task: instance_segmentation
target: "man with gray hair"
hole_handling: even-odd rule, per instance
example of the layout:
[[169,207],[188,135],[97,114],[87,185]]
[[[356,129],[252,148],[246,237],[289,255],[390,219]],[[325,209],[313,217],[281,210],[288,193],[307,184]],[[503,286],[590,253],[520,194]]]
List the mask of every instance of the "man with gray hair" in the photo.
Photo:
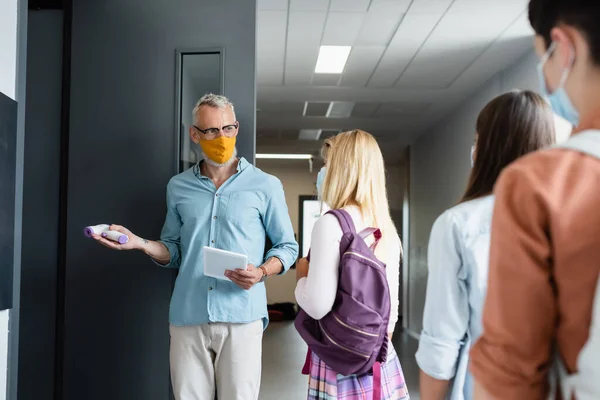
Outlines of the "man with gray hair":
[[[235,145],[239,127],[232,103],[224,96],[208,94],[200,99],[193,111],[194,123],[189,132],[192,141],[200,146],[204,159],[188,170],[172,178],[167,187],[167,216],[159,241],[150,241],[137,236],[122,226],[114,225],[110,228],[130,236],[128,243],[120,244],[95,234],[94,238],[107,247],[119,250],[141,250],[162,266],[179,269],[170,307],[170,328],[171,338],[170,361],[174,394],[177,400],[203,400],[218,397],[225,400],[247,400],[258,399],[261,374],[262,334],[268,322],[264,281],[269,276],[283,273],[296,261],[298,250],[281,183],[278,179],[261,171],[243,158],[238,158]],[[225,274],[230,281],[217,279],[204,275],[203,250],[205,246],[247,255],[249,263],[246,269],[229,270]],[[267,236],[273,245],[264,258],[264,252]]]

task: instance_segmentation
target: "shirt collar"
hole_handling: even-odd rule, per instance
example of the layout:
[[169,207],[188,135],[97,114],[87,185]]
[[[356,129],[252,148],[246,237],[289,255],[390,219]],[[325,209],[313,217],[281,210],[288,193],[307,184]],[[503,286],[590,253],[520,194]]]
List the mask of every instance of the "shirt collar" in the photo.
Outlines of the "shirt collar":
[[243,157],[240,157],[237,168],[237,172],[240,172],[244,170],[249,166],[249,162]]
[[[239,160],[237,167],[237,173],[239,173],[246,169],[250,164],[249,163],[244,157],[240,157]],[[197,163],[193,166],[193,171],[197,178],[207,178],[201,174],[200,169],[200,164],[202,160]]]

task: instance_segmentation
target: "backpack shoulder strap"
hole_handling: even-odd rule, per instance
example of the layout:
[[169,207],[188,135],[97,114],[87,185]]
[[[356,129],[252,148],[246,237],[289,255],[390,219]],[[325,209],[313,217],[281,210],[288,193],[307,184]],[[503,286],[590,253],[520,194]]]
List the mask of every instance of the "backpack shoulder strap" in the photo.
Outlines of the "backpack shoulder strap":
[[351,233],[357,233],[352,219],[349,213],[341,208],[336,210],[331,210],[326,213],[329,214],[333,214],[338,220],[344,234]]
[[592,321],[588,340],[578,356],[578,361],[577,365],[578,371],[574,380],[575,393],[578,400],[585,400],[598,399],[600,395],[600,363],[598,363],[598,353],[600,350],[600,274],[599,276],[594,301],[592,313]]
[[600,130],[588,130],[574,135],[565,142],[556,146],[558,148],[562,148],[574,150],[600,159]]
[[371,244],[370,248],[374,251],[376,248],[382,237],[382,233],[381,233],[380,229],[371,227],[367,228],[366,227],[363,231],[359,232],[359,236],[364,240],[373,234],[375,241]]

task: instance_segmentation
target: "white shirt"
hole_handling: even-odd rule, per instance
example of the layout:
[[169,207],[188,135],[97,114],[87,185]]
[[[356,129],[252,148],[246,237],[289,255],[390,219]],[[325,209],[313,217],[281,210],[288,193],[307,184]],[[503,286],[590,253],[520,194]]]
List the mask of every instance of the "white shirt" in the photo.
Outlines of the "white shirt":
[[427,375],[440,380],[454,380],[450,400],[472,399],[472,378],[467,370],[469,348],[482,334],[482,313],[487,287],[491,227],[494,199],[492,195],[466,202],[449,209],[437,219],[432,229],[428,249],[428,274],[427,290],[423,320],[423,328],[416,357],[418,365]]
[[[311,317],[318,320],[322,318],[331,311],[335,300],[338,284],[338,270],[340,259],[339,247],[343,232],[335,215],[325,214],[314,225],[311,240],[310,265],[308,276],[299,280],[295,291],[295,295],[298,305]],[[387,332],[393,332],[398,319],[399,297],[399,276],[401,247],[400,240],[396,235],[396,240],[389,241],[390,245],[385,258],[381,257],[380,260],[386,264],[386,270],[391,300],[391,314]],[[352,217],[357,233],[368,227],[364,225],[359,208],[351,206],[344,209]]]

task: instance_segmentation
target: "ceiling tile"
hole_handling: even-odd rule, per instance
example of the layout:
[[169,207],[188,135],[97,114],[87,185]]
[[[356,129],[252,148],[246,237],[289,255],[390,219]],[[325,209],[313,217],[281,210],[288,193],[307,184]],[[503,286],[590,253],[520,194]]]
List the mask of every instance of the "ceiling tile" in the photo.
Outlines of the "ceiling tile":
[[374,117],[389,117],[407,115],[412,115],[421,113],[425,111],[431,105],[427,103],[399,102],[393,102],[391,103],[382,103],[375,113]]
[[332,118],[348,118],[352,113],[355,103],[350,101],[332,101],[327,113],[327,117]]
[[365,118],[373,117],[376,111],[380,104],[379,102],[360,102],[356,103],[352,112],[352,117]]
[[304,115],[308,117],[314,117],[318,116],[325,117],[329,108],[330,102],[307,102]]
[[528,14],[525,10],[520,16],[502,35],[499,41],[509,41],[515,39],[526,37],[533,37],[535,33],[529,21]]
[[313,74],[311,82],[311,86],[337,86],[340,80],[341,74]]
[[270,10],[287,11],[288,7],[288,0],[258,0],[258,5],[257,7],[259,11],[262,10]]
[[323,129],[325,130],[321,130],[321,133],[319,137],[319,140],[324,140],[331,137],[335,136],[341,132],[339,129]]
[[356,12],[330,12],[328,15],[323,36],[321,45],[348,46],[353,46],[361,28],[366,13]]
[[371,6],[376,5],[383,3],[393,3],[398,4],[402,6],[405,12],[414,1],[422,1],[420,0],[372,0],[371,2]]
[[279,130],[277,129],[257,129],[257,137],[268,138],[279,138]]
[[270,101],[262,101],[257,104],[257,108],[260,109],[260,113],[282,113],[288,115],[302,116],[304,107],[305,102],[292,102]]
[[281,109],[283,113],[297,115],[302,115],[304,111],[304,108],[305,104],[301,102],[281,102]]
[[369,9],[370,0],[331,0],[330,11],[338,11],[359,12],[365,12]]
[[387,45],[394,34],[402,18],[403,14],[406,10],[408,6],[403,2],[396,1],[392,2],[372,3],[370,9],[365,18],[356,42],[356,46],[376,46]]
[[261,101],[257,102],[257,108],[261,113],[264,112],[277,112],[281,111],[281,106],[282,102],[276,101]]
[[405,17],[385,52],[376,70],[368,84],[374,87],[392,87],[396,82],[406,67],[424,43],[440,19],[441,15],[435,14],[417,14],[410,12]]
[[285,85],[309,85],[314,71],[320,46],[321,38],[326,17],[326,11],[321,12],[291,12],[289,18],[289,22],[287,44],[287,56],[285,66]]
[[340,86],[365,86],[371,75],[375,69],[385,49],[385,46],[374,46],[372,47],[353,47],[348,59],[347,64],[341,79]]
[[[441,14],[448,9],[448,8],[453,2],[453,0],[415,0],[412,4],[410,8],[410,13],[422,13]],[[483,0],[477,0],[479,1],[483,3]]]
[[300,130],[294,129],[282,129],[280,132],[280,137],[283,139],[297,139],[299,131]]
[[528,8],[528,0],[488,0],[484,1],[478,0],[456,0],[452,3],[451,12],[466,14],[474,13],[483,14],[490,14],[491,9],[493,11],[491,14],[502,13],[506,13],[506,12],[519,14]]
[[[288,0],[258,0],[257,58],[259,93],[257,124],[258,146],[269,146],[269,152],[280,152],[288,145],[288,151],[299,151],[306,147],[317,151],[323,139],[344,129],[361,127],[376,135],[387,158],[416,137],[415,133],[440,116],[462,102],[468,94],[479,90],[488,93],[485,84],[492,76],[510,65],[531,49],[531,31],[525,14],[517,22],[518,13],[525,10],[527,0],[413,0],[409,10],[407,0],[290,0],[290,23],[288,27]],[[313,76],[320,44],[342,44],[353,45],[344,73],[340,76],[324,75]],[[353,106],[350,118],[303,117],[306,99],[323,102],[309,109],[309,113],[323,115],[330,110],[330,101],[351,102],[362,100]],[[529,87],[535,75],[535,70],[528,76],[519,69],[506,79],[518,86]],[[300,128],[320,132],[320,141],[298,141]],[[398,78],[406,68],[406,75]]]
[[299,131],[298,138],[300,140],[318,140],[320,135],[321,131],[320,129],[302,129]]
[[285,42],[287,19],[287,11],[258,11],[257,18],[257,84],[274,84],[278,85],[283,84],[283,78],[285,51]]
[[399,80],[398,85],[402,87],[411,87],[443,89],[449,87],[466,68],[512,24],[523,11],[519,7],[499,5],[503,0],[493,0],[497,6],[490,13],[490,8],[482,6],[479,1],[468,0],[461,1],[479,5],[468,12],[464,10],[456,11],[453,6],[436,27],[432,34]]
[[[533,54],[533,31],[529,23],[527,13],[523,13],[519,19],[512,24],[510,28],[503,33],[500,39],[487,49],[457,80],[453,86],[464,93],[471,93],[486,82],[490,76],[499,72],[505,69],[507,65],[513,64],[515,60],[522,58],[525,54]],[[522,87],[526,88],[528,84],[535,81],[535,71],[531,71],[531,79],[527,82],[523,82]]]
[[329,6],[329,0],[290,0],[290,11],[327,11]]

